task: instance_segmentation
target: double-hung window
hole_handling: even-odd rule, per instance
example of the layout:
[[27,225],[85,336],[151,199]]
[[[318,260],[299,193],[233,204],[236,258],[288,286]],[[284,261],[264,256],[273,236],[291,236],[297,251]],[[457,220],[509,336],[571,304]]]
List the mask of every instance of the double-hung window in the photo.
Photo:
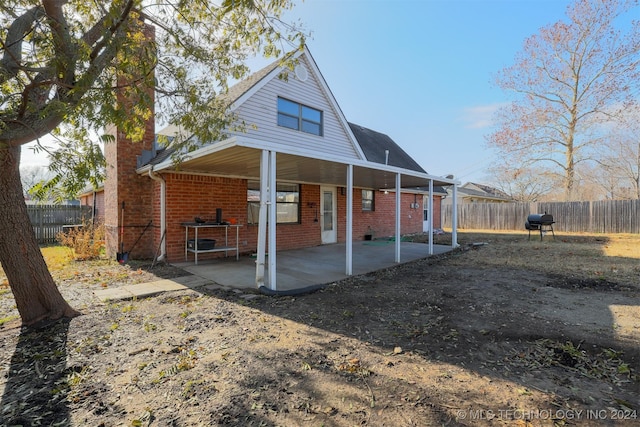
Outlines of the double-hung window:
[[362,192],[362,210],[365,211],[374,211],[375,209],[374,198],[374,191],[372,190],[367,190],[363,189]]
[[323,132],[323,116],[322,111],[309,107],[308,106],[279,97],[278,100],[278,125],[281,126],[311,134],[322,136]]

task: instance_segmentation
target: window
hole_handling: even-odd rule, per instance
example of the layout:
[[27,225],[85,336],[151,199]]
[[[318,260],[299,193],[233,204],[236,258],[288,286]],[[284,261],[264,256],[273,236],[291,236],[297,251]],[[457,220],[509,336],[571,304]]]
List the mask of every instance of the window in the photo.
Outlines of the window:
[[365,211],[375,211],[374,206],[375,208],[374,201],[374,191],[372,190],[362,190],[362,210]]
[[322,136],[322,111],[282,98],[278,98],[278,125],[284,127],[320,136]]
[[[299,184],[276,183],[276,224],[291,223],[299,223],[300,213],[300,199]],[[259,181],[249,181],[247,193],[248,209],[248,223],[256,225],[259,221],[260,193],[260,185]]]

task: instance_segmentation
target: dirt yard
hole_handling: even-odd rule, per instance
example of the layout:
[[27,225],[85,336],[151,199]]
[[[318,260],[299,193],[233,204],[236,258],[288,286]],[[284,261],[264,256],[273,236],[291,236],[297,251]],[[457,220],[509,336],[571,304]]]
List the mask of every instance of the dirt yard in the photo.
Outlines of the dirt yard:
[[124,267],[110,262],[91,267],[75,265],[76,272],[58,280],[62,291],[86,314],[39,330],[22,330],[12,321],[0,326],[0,425],[91,426],[443,426],[561,426],[640,425],[640,236],[562,236],[528,241],[524,234],[459,233],[460,249],[445,255],[422,260],[331,284],[321,291],[298,297],[270,297],[223,288],[213,283],[193,291],[166,293],[149,299],[98,304],[85,298],[96,288],[183,274],[168,266],[148,272],[134,264]]

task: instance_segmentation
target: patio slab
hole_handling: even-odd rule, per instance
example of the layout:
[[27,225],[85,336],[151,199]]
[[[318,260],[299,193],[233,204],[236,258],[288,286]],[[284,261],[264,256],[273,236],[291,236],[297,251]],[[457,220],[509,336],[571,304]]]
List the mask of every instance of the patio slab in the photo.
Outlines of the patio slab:
[[[97,290],[93,293],[102,301],[131,299],[152,296],[164,292],[191,289],[206,285],[243,290],[256,290],[255,276],[256,272],[256,258],[251,256],[241,256],[238,261],[234,256],[210,260],[199,260],[198,266],[191,262],[172,263],[193,275],[120,287]],[[280,252],[276,254],[277,279],[277,291],[290,291],[330,283],[347,278],[346,272],[346,244],[333,244]],[[395,246],[393,241],[374,241],[370,242],[354,242],[352,255],[353,263],[353,275],[363,274],[398,265],[395,261]],[[400,264],[427,257],[428,248],[426,244],[402,242],[400,252]],[[434,245],[434,255],[450,251],[451,246]],[[265,270],[265,281],[268,281],[268,269],[266,265]]]
[[[276,257],[277,274],[276,279],[277,290],[286,291],[305,288],[311,286],[326,284],[347,278],[346,271],[346,245],[342,243],[277,252]],[[256,257],[241,256],[239,260],[233,257],[204,260],[200,258],[196,266],[193,261],[173,263],[173,264],[195,275],[228,287],[244,289],[251,288],[256,289]],[[398,265],[395,261],[395,241],[363,241],[353,243],[352,259],[353,275],[358,275]],[[428,245],[422,243],[400,242],[400,264],[429,256]],[[450,251],[451,246],[434,245],[434,255]],[[265,265],[265,281],[268,281],[268,265]]]
[[211,280],[197,275],[189,275],[170,279],[166,279],[150,282],[124,286],[116,288],[109,288],[94,291],[94,294],[102,301],[112,301],[146,297],[159,294],[163,292],[190,289],[212,283]]

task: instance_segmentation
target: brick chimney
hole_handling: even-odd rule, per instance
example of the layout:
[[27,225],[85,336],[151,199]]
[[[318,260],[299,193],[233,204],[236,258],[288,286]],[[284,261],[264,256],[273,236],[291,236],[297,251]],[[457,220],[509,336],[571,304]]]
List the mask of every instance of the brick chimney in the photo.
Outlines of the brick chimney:
[[[107,255],[115,259],[118,253],[128,253],[128,259],[148,259],[154,256],[154,239],[155,229],[159,227],[159,221],[154,219],[154,210],[153,195],[155,184],[148,176],[141,176],[136,173],[137,157],[144,150],[151,150],[155,137],[155,115],[153,110],[154,88],[150,86],[148,93],[152,100],[151,115],[146,124],[143,137],[141,142],[134,142],[126,137],[125,133],[114,126],[105,131],[113,136],[114,140],[105,144],[104,148],[107,165],[104,187],[105,201],[105,234]],[[135,111],[131,106],[135,104],[136,100],[124,98],[124,93],[118,91],[118,103],[131,112]],[[155,28],[143,23],[146,41],[152,44],[155,40]],[[127,81],[119,81],[119,86],[125,85]]]

